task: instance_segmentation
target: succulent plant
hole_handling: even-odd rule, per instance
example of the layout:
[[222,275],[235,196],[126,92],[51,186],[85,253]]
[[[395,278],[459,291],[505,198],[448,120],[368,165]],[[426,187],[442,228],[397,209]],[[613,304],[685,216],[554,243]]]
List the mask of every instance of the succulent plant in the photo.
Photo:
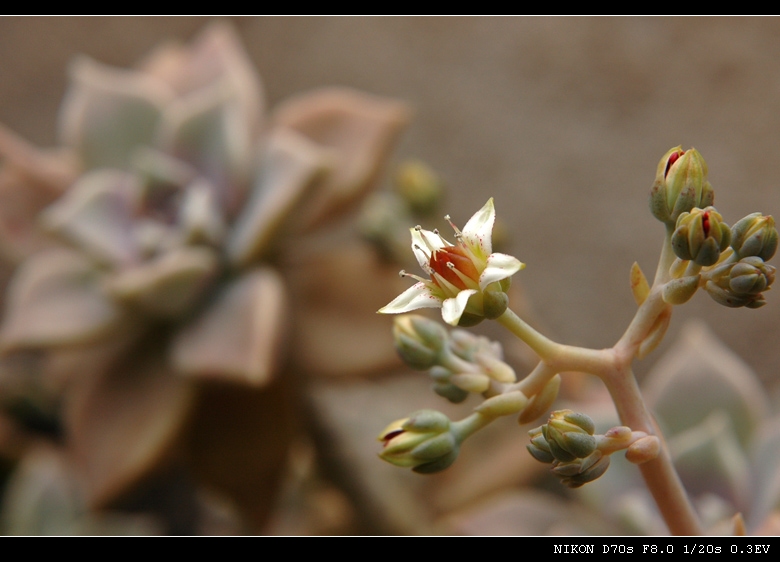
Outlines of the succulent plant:
[[[5,260],[0,277],[7,285],[0,338],[0,429],[0,455],[23,456],[40,438],[23,440],[27,445],[15,448],[9,435],[28,435],[31,427],[50,437],[78,483],[77,504],[90,509],[132,504],[132,490],[154,495],[155,483],[170,478],[198,490],[202,483],[234,499],[251,530],[257,530],[266,518],[292,433],[291,381],[285,377],[289,348],[306,358],[306,338],[288,328],[294,311],[305,299],[306,282],[287,282],[291,270],[307,266],[290,258],[293,246],[312,240],[347,214],[371,188],[408,115],[404,104],[347,89],[325,89],[293,97],[266,114],[261,82],[230,26],[216,22],[188,45],[165,44],[131,70],[111,68],[86,58],[75,60],[70,69],[71,82],[59,115],[60,149],[42,152],[0,127],[0,249]],[[22,526],[10,529],[21,532],[46,531]],[[331,246],[326,262],[338,261]],[[173,528],[191,533],[192,524]]]

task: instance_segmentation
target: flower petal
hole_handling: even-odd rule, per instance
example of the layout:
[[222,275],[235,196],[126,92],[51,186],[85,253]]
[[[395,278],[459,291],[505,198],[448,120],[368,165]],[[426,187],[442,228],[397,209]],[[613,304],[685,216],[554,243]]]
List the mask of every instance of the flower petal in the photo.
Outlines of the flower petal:
[[479,284],[482,291],[491,283],[505,279],[513,275],[525,267],[525,264],[521,262],[516,258],[507,254],[495,253],[488,257],[486,266],[480,277]]
[[430,268],[431,248],[437,250],[441,248],[445,245],[441,238],[435,233],[423,229],[411,228],[412,244],[412,250],[420,266],[424,271],[429,272]]
[[431,289],[424,282],[419,282],[414,285],[405,291],[390,303],[378,311],[378,313],[387,314],[392,314],[403,313],[422,308],[438,308],[442,307],[442,299],[435,295]]
[[468,244],[472,250],[481,253],[480,257],[485,258],[492,253],[492,231],[495,221],[495,211],[493,198],[490,198],[484,206],[469,219],[462,231],[464,242]]
[[468,303],[469,298],[479,291],[473,290],[461,290],[455,298],[446,299],[442,305],[442,316],[445,322],[453,326],[457,326],[464,311]]

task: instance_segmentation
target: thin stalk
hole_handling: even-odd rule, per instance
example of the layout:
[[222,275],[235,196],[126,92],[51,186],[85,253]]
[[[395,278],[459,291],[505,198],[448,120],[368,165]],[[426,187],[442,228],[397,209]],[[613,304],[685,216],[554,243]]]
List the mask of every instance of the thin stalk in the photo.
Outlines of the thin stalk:
[[482,413],[476,412],[461,420],[451,423],[451,430],[461,444],[469,436],[491,423],[496,418],[483,415]]
[[702,529],[696,513],[689,501],[687,494],[674,468],[665,440],[647,409],[631,369],[629,365],[625,369],[615,369],[611,375],[603,378],[605,384],[613,400],[622,423],[635,431],[643,431],[650,435],[656,435],[661,441],[661,451],[656,459],[639,465],[641,473],[671,533],[677,535],[702,535]]
[[600,376],[613,365],[613,355],[612,350],[595,350],[556,343],[538,332],[520,318],[511,309],[507,308],[503,315],[496,320],[523,341],[540,357],[546,368],[558,373],[566,371],[576,371],[588,373]]

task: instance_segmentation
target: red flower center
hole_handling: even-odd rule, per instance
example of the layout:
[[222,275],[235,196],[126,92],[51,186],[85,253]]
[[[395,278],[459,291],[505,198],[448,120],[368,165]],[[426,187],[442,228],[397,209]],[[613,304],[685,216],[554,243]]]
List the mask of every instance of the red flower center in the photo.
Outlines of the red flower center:
[[[456,271],[477,283],[480,276],[476,267],[463,248],[459,246],[448,246],[433,252],[429,264],[432,270],[434,271],[447,281],[462,291],[468,288],[465,282]],[[431,280],[438,285],[440,285],[434,275]]]

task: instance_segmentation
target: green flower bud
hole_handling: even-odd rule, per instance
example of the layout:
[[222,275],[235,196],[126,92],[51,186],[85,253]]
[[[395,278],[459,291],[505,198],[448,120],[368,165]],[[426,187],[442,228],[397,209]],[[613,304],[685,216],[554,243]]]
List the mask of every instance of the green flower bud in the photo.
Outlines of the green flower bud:
[[405,430],[419,432],[428,432],[441,433],[450,429],[450,420],[446,415],[438,411],[425,409],[417,411],[404,420],[401,427]]
[[450,401],[452,403],[461,403],[468,397],[469,391],[461,388],[452,382],[453,373],[448,369],[442,366],[438,365],[431,368],[429,374],[434,381],[433,388],[434,392]]
[[761,293],[768,289],[774,281],[776,270],[773,266],[766,264],[759,256],[749,256],[742,259],[735,264],[730,264],[716,268],[717,274],[705,284],[705,290],[717,303],[733,308],[737,307],[758,308],[767,303]]
[[469,396],[469,392],[451,383],[440,383],[438,382],[433,385],[433,389],[436,394],[445,398],[452,403],[457,404],[466,400]]
[[651,211],[657,219],[665,223],[674,225],[681,213],[689,211],[696,207],[703,207],[711,204],[714,197],[713,190],[707,179],[708,172],[706,163],[699,153],[692,148],[685,152],[678,146],[668,151],[660,160],[657,170],[656,179],[652,188],[650,202]]
[[555,465],[552,470],[557,476],[572,477],[578,475],[590,470],[603,456],[602,451],[594,451],[586,457],[576,459],[570,462],[560,462]]
[[549,446],[551,453],[561,462],[571,462],[578,458],[585,458],[594,452],[596,447],[596,441],[593,435],[595,427],[591,418],[587,415],[569,410],[560,410],[552,413],[549,423],[542,427],[542,432]]
[[398,420],[388,425],[377,439],[385,444],[380,457],[393,464],[403,467],[410,467],[419,471],[436,471],[448,467],[457,457],[459,445],[456,438],[450,431],[450,420],[444,414],[431,410],[421,410],[404,419]]
[[413,368],[421,370],[429,369],[438,363],[440,354],[448,338],[447,331],[436,322],[418,315],[404,315],[396,318],[393,327],[394,344],[398,353],[405,362]]
[[585,414],[566,409],[553,412],[551,416],[550,423],[558,427],[563,431],[581,431],[591,435],[595,432],[595,425],[592,419]]
[[503,352],[500,343],[492,341],[483,336],[476,335],[470,331],[455,329],[450,334],[450,349],[459,357],[471,363],[477,362],[476,356],[486,354],[494,357],[500,360],[503,356]]
[[532,456],[538,461],[549,464],[556,460],[552,453],[551,453],[549,445],[542,432],[542,427],[538,427],[528,432],[531,439],[531,444],[527,445],[527,449]]
[[731,244],[739,258],[757,256],[767,262],[774,254],[778,245],[778,233],[772,216],[764,216],[759,213],[753,213],[738,221],[732,228],[733,239]]
[[455,438],[451,433],[447,432],[427,440],[416,447],[411,451],[411,456],[417,459],[428,461],[436,460],[448,454],[457,448],[458,444]]
[[610,463],[610,456],[602,456],[586,470],[576,475],[562,479],[562,483],[571,488],[577,488],[589,482],[596,480],[604,474],[608,468]]
[[459,453],[459,447],[457,447],[449,453],[436,460],[413,467],[412,471],[423,474],[430,474],[442,471],[452,465],[455,461]]
[[513,368],[505,362],[498,358],[494,354],[483,351],[474,354],[474,362],[482,368],[482,372],[487,376],[496,381],[509,384],[516,382],[516,374]]
[[738,295],[756,295],[766,290],[774,282],[776,269],[772,266],[765,264],[763,260],[757,256],[750,256],[742,259],[731,268],[729,275],[728,288],[734,293]]
[[766,301],[762,293],[757,295],[745,305],[746,308],[755,309],[759,308],[765,305]]
[[430,369],[429,374],[434,381],[438,383],[446,383],[450,382],[450,378],[453,374],[450,370],[443,366],[437,365]]
[[675,253],[681,260],[692,260],[700,266],[713,266],[718,261],[721,252],[728,248],[731,238],[731,232],[728,226],[722,222],[722,216],[711,206],[704,209],[695,208],[688,212],[681,213],[676,222],[676,228],[672,237],[672,246]]
[[474,393],[481,393],[486,391],[490,386],[490,379],[486,374],[470,373],[463,373],[461,374],[454,374],[451,378],[451,383],[460,388],[466,391]]
[[443,183],[434,171],[424,162],[417,160],[410,160],[401,164],[395,177],[395,189],[413,212],[425,215],[435,210],[442,198],[443,188]]
[[723,288],[711,280],[705,284],[704,288],[713,300],[722,305],[732,308],[745,307],[747,306],[760,295],[753,297],[749,295],[740,296],[735,294],[731,290]]

